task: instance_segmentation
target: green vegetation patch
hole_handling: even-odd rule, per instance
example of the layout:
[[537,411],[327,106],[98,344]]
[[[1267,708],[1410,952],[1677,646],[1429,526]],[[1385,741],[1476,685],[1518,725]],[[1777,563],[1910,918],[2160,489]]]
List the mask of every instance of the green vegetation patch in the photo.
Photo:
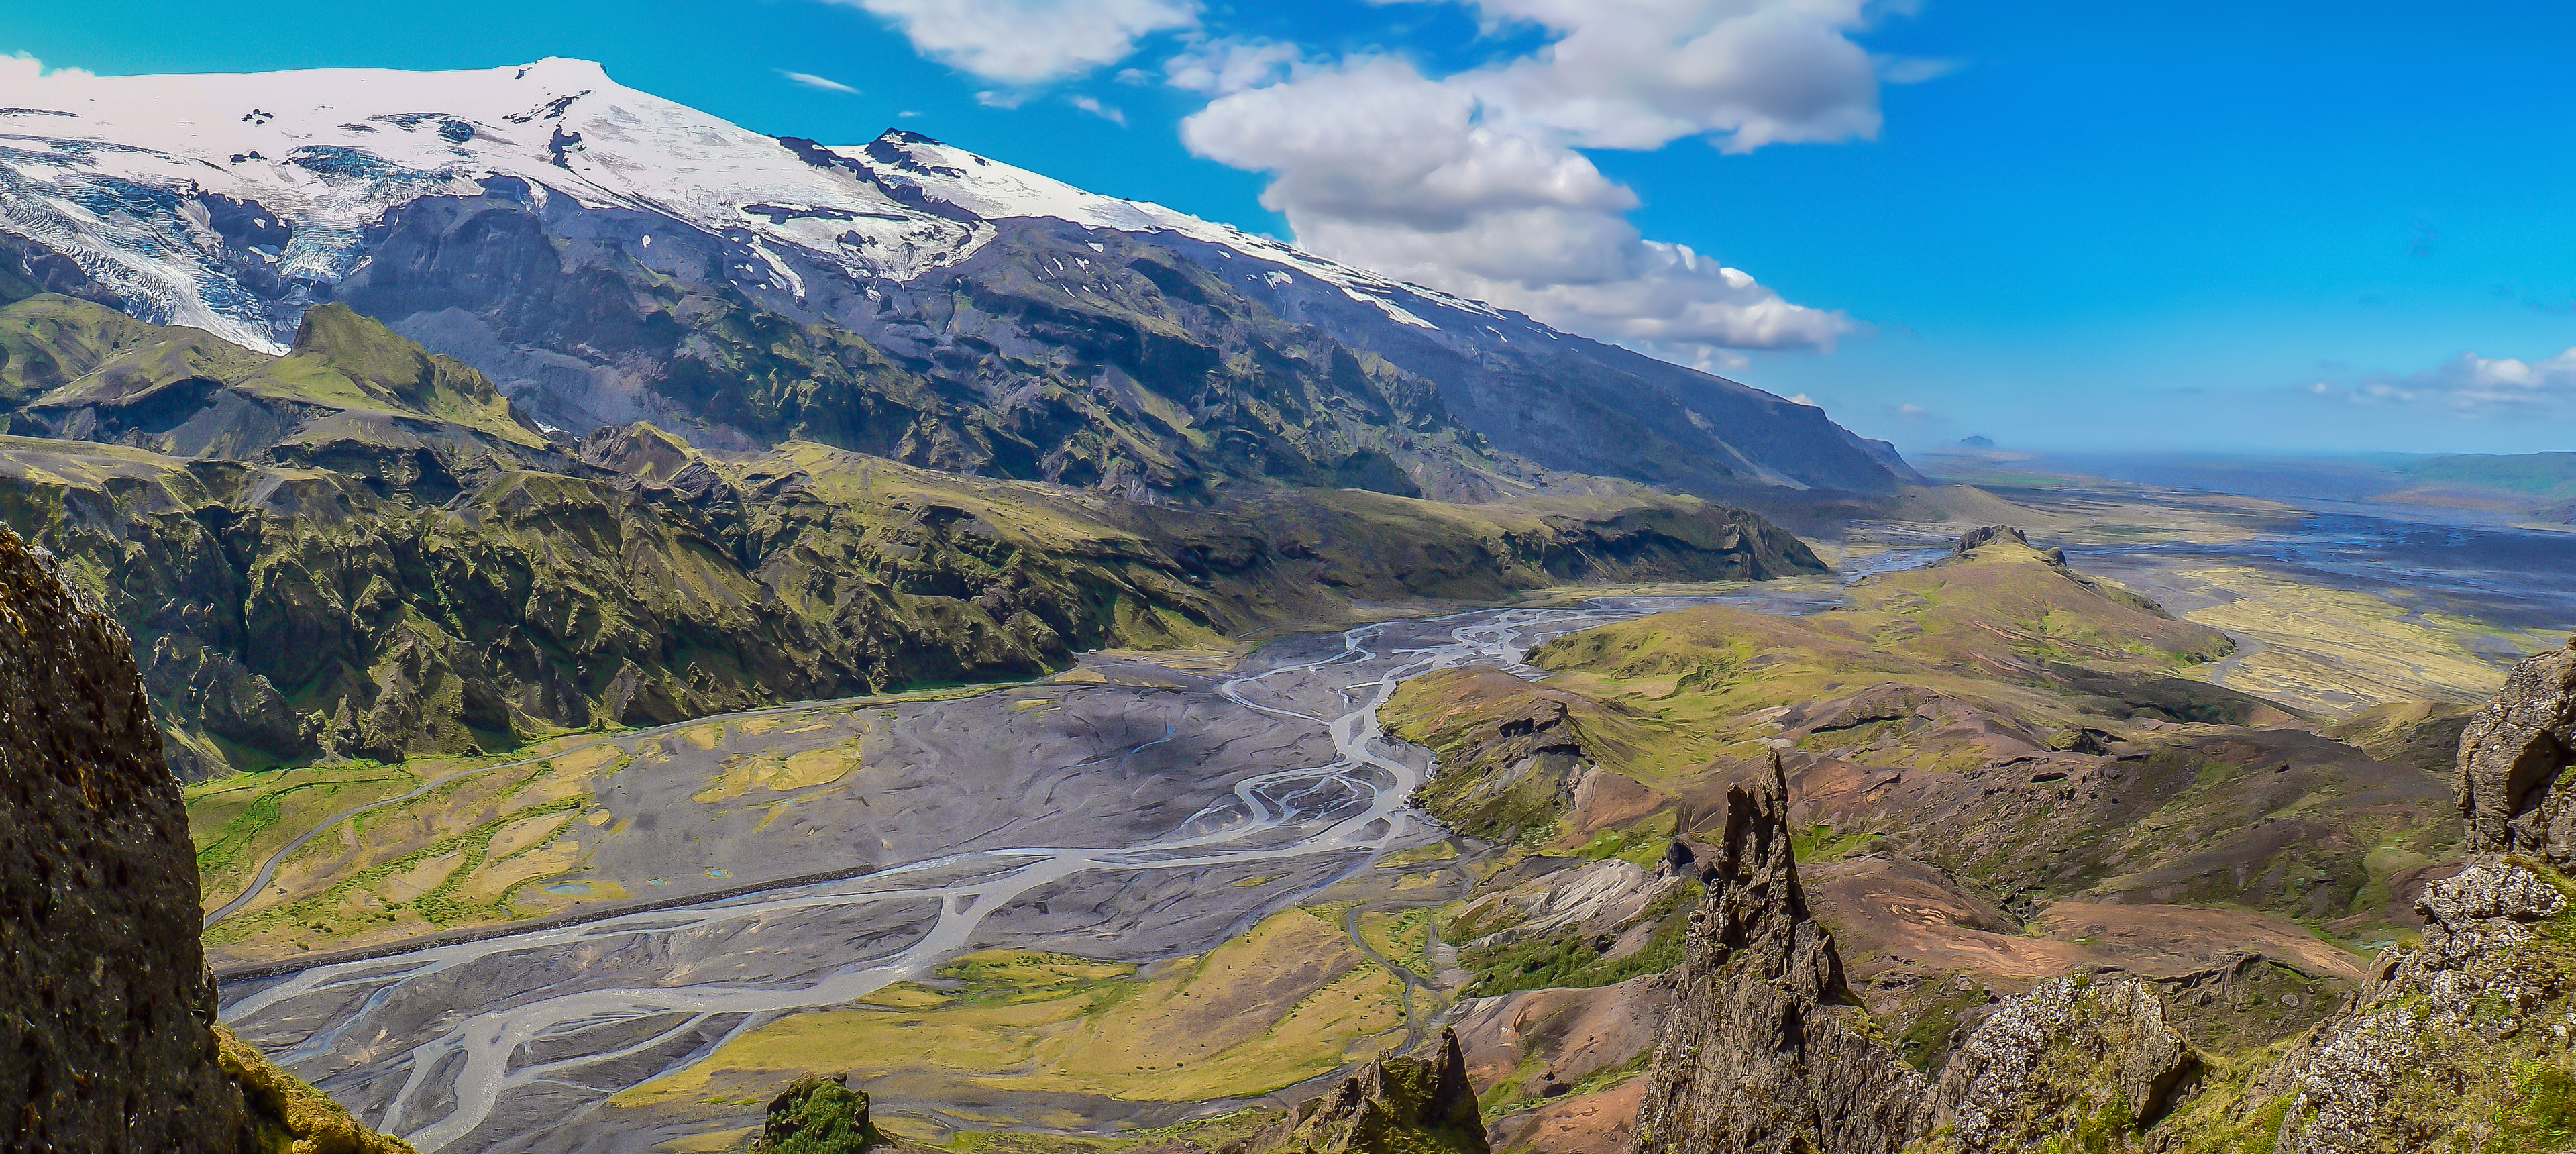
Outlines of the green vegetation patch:
[[[1705,891],[1699,884],[1693,883],[1673,888],[1646,908],[1637,919],[1655,927],[1646,947],[1625,958],[1608,958],[1593,935],[1567,933],[1510,943],[1486,950],[1462,953],[1461,965],[1478,975],[1464,990],[1469,996],[1488,997],[1524,990],[1560,987],[1585,988],[1610,985],[1641,974],[1658,973],[1678,965],[1682,959],[1690,915]],[[1464,928],[1452,926],[1446,936],[1460,937]]]

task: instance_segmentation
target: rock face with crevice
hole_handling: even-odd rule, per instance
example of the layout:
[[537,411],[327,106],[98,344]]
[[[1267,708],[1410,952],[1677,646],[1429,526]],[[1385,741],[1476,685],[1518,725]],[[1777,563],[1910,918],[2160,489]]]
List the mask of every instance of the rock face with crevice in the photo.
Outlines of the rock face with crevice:
[[56,576],[54,558],[0,527],[0,1150],[54,1152],[129,1151],[174,1154],[412,1154],[403,1142],[371,1133],[337,1105],[214,1024],[216,1003],[201,951],[199,878],[178,782],[171,774],[125,629]]
[[2523,661],[2510,675],[2503,691],[2471,719],[2461,739],[2454,785],[2467,826],[2468,852],[2527,854],[2561,867],[2576,859],[2576,806],[2565,771],[2576,762],[2576,638],[2569,648]]
[[0,1106],[0,1147],[15,1150],[213,1151],[234,1149],[244,1125],[243,1095],[223,1074],[209,1027],[216,1005],[198,942],[198,878],[179,789],[162,761],[159,736],[123,628],[55,577],[50,557],[0,529]]

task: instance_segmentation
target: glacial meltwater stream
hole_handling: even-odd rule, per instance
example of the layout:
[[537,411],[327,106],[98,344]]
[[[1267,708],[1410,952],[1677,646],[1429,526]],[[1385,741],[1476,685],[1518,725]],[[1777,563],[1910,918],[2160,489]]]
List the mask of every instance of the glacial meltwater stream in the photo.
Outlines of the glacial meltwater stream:
[[[1180,692],[1192,699],[1181,720],[1138,729],[1102,729],[1103,744],[1062,765],[1180,775],[1165,780],[1217,791],[1184,820],[1107,847],[1074,816],[1010,823],[1008,844],[961,847],[851,877],[332,964],[227,987],[223,1018],[376,1125],[429,1151],[623,1148],[583,1126],[610,1095],[702,1061],[728,1038],[801,1010],[846,1005],[892,983],[923,977],[958,955],[1008,944],[1089,956],[1196,953],[1384,855],[1443,837],[1406,802],[1429,764],[1423,751],[1380,737],[1377,711],[1402,681],[1441,667],[1478,663],[1514,668],[1545,637],[1681,605],[1676,599],[1607,598],[1571,608],[1486,609],[1285,639],[1256,654],[1231,676],[1153,690],[1087,684],[1091,697]],[[968,702],[921,702],[900,708],[966,753],[1010,759],[1000,727],[937,724]],[[1741,601],[1795,613],[1826,602],[1752,589]],[[1285,891],[1229,883],[1250,866],[1303,883]],[[1329,758],[1277,765],[1279,751],[1308,747],[1317,729],[1329,738]],[[885,820],[936,822],[938,806],[915,803]]]

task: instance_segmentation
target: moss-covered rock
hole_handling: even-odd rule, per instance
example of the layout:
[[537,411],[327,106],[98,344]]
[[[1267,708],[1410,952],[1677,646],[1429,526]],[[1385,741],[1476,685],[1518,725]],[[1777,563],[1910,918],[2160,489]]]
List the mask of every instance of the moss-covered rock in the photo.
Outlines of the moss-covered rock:
[[846,1075],[808,1077],[797,1080],[769,1104],[762,1130],[747,1142],[747,1154],[855,1154],[886,1143],[888,1138],[873,1125],[869,1115],[869,1096],[846,1085]]
[[2163,996],[2153,983],[2128,975],[2079,974],[2042,984],[1988,1017],[1945,1066],[1937,1093],[1934,1136],[1916,1148],[1924,1153],[2048,1150],[2068,1154],[2130,1139],[2162,1117],[2201,1062],[2181,1035],[2167,1023]]
[[404,1141],[370,1131],[338,1103],[287,1071],[279,1068],[221,1024],[213,1027],[220,1067],[240,1086],[246,1101],[249,1136],[244,1145],[245,1154],[415,1154],[414,1148]]

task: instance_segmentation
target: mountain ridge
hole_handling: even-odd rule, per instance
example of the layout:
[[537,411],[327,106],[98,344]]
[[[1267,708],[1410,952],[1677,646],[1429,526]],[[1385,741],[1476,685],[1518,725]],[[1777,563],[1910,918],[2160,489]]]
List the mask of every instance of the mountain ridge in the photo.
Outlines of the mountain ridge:
[[337,300],[485,373],[535,421],[571,431],[648,419],[708,447],[752,450],[794,434],[943,469],[1107,488],[1150,499],[1205,500],[1211,487],[1275,476],[1305,484],[1362,454],[1384,455],[1424,494],[1475,501],[1548,488],[1562,472],[1619,477],[1715,497],[1812,501],[1811,491],[1887,496],[1918,480],[1884,446],[1861,441],[1810,406],[1542,326],[1526,317],[1363,272],[1157,205],[1103,197],[898,129],[854,148],[762,135],[614,83],[596,63],[551,59],[524,66],[444,74],[360,70],[188,77],[56,78],[0,118],[0,239],[13,295],[49,288],[274,353],[311,305]]

